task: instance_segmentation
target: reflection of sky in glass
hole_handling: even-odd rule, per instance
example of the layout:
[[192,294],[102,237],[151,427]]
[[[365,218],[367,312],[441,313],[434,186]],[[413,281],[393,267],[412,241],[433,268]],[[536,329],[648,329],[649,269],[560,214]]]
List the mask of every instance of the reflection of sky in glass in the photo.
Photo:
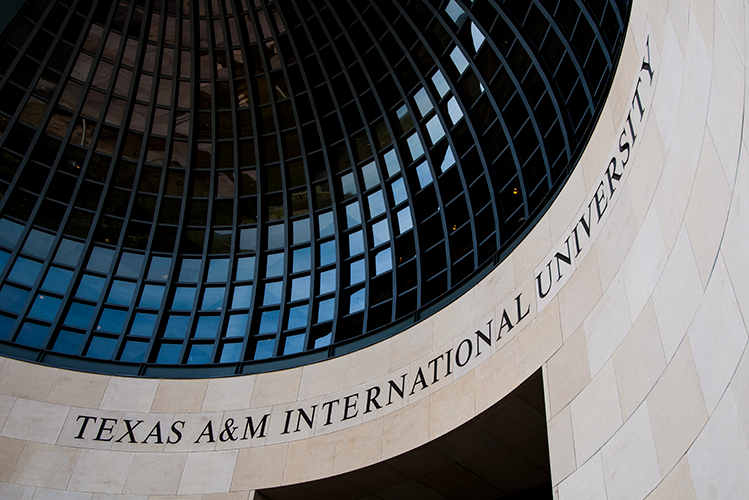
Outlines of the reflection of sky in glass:
[[266,258],[266,277],[282,276],[284,272],[284,253],[277,253],[275,254],[268,254]]
[[293,271],[294,273],[311,269],[311,249],[308,247],[300,249],[294,250],[293,255]]
[[398,212],[398,217],[399,235],[407,231],[413,227],[410,210],[410,208],[406,207]]
[[318,215],[319,235],[321,237],[329,236],[334,234],[334,227],[333,216],[332,212],[327,212]]
[[432,104],[424,88],[422,88],[414,95],[414,99],[422,117],[426,116],[433,108]]
[[232,309],[241,308],[248,308],[250,304],[253,285],[246,285],[244,286],[239,286],[235,287],[233,296],[232,301]]
[[181,310],[191,310],[192,308],[195,296],[195,287],[178,287],[175,292],[174,298],[172,304],[172,309]]
[[395,150],[391,150],[384,155],[385,162],[387,171],[388,172],[388,176],[392,176],[400,171],[400,163],[398,162],[397,155]]
[[296,278],[292,280],[291,301],[299,300],[309,298],[310,292],[310,281],[311,281],[309,276],[304,276],[306,277]]
[[218,316],[202,316],[198,318],[198,322],[195,333],[195,338],[215,338],[218,330],[220,317]]
[[440,97],[441,98],[445,96],[450,90],[449,86],[444,76],[439,69],[432,77],[432,81]]
[[291,308],[289,314],[288,329],[302,328],[306,327],[307,323],[308,311],[309,305],[302,305],[304,306],[295,307]]
[[392,254],[391,249],[387,249],[376,254],[375,260],[376,274],[378,275],[383,273],[392,269]]
[[383,194],[381,190],[379,190],[374,193],[368,196],[368,201],[370,213],[371,218],[381,214],[385,212],[385,204]]
[[356,202],[346,206],[347,228],[353,227],[361,223],[361,215],[358,202]]
[[336,283],[336,271],[337,270],[333,269],[328,271],[322,272],[320,275],[320,294],[323,294],[335,291]]
[[365,277],[365,262],[363,259],[350,263],[350,284],[354,284],[359,283],[364,281]]
[[260,322],[259,333],[274,333],[278,330],[279,314],[279,310],[273,311],[266,311],[262,313]]
[[399,204],[407,199],[407,195],[406,191],[405,184],[402,178],[398,178],[391,186],[391,188],[395,204]]
[[201,306],[201,310],[220,310],[223,303],[223,299],[225,290],[225,287],[211,287],[204,290],[203,300]]
[[463,113],[457,101],[454,96],[449,99],[448,104],[448,113],[453,124],[457,124],[463,117]]
[[441,139],[445,136],[445,132],[439,120],[439,116],[435,116],[427,122],[427,129],[431,140],[434,145]]
[[425,161],[416,167],[417,176],[422,189],[429,185],[433,181],[432,176],[428,165]]
[[364,305],[365,289],[361,289],[351,295],[350,299],[349,308],[349,313],[352,313],[360,311],[364,309]]
[[310,240],[310,224],[309,219],[305,218],[305,219],[294,221],[293,225],[294,237],[294,244],[299,244],[311,241]]
[[333,319],[335,303],[335,299],[328,299],[330,300],[321,301],[319,305],[317,322],[319,323]]
[[413,160],[417,160],[424,154],[424,150],[421,142],[417,133],[415,133],[407,138],[407,143]]
[[377,223],[372,226],[373,236],[373,243],[375,247],[390,240],[389,229],[387,218]]
[[332,263],[336,261],[335,248],[335,241],[330,241],[324,243],[320,245],[320,265],[324,266]]
[[467,67],[468,67],[469,63],[465,56],[462,52],[459,47],[456,46],[451,53],[450,56],[457,69],[460,74],[463,74]]
[[43,289],[59,293],[63,293],[66,291],[73,274],[73,272],[68,270],[62,269],[55,267],[50,267],[42,286]]
[[377,172],[377,168],[374,162],[371,162],[363,167],[362,168],[362,175],[365,187],[365,189],[370,189],[379,184],[379,178]]
[[281,303],[282,282],[273,282],[265,284],[265,291],[263,301],[263,305],[276,305]]
[[363,231],[358,231],[349,235],[349,256],[357,255],[364,252],[364,248]]
[[255,257],[253,256],[251,257],[246,257],[238,259],[237,268],[237,280],[250,280],[254,278],[255,261]]

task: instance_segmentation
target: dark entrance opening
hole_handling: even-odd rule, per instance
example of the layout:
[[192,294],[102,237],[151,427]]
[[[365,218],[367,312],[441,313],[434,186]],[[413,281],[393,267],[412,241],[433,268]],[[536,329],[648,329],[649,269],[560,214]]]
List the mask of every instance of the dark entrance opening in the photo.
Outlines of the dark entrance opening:
[[322,480],[257,491],[255,499],[279,500],[315,499],[366,500],[469,500],[543,500],[552,499],[546,420],[542,376],[540,369],[508,395],[493,406],[462,426],[414,450],[372,466]]

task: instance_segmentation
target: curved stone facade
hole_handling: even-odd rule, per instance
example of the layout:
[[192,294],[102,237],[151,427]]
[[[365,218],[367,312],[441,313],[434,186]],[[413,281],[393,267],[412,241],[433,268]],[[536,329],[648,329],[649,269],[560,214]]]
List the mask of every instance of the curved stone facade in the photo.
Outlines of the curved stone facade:
[[749,240],[749,153],[743,140],[749,10],[743,1],[678,2],[635,0],[620,65],[607,103],[581,161],[551,209],[512,254],[483,281],[447,308],[399,335],[349,355],[298,368],[250,376],[207,380],[157,380],[83,374],[1,358],[0,368],[0,498],[160,498],[249,499],[255,490],[324,478],[377,463],[428,443],[493,406],[539,368],[543,370],[554,497],[559,499],[740,498],[749,496],[749,361],[744,314],[749,314],[749,266],[744,256]]

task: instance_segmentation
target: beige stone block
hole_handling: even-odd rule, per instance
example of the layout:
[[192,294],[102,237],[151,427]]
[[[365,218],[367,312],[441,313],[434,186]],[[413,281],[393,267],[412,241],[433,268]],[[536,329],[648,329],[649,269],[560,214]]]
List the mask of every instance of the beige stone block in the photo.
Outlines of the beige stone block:
[[116,410],[125,411],[148,412],[152,405],[160,381],[152,379],[127,378],[121,377],[111,377],[99,408],[103,410]]
[[[93,500],[169,500],[168,497],[157,496],[139,495],[123,495],[115,494],[93,493]],[[176,499],[179,500],[202,500],[199,498],[191,498],[186,496]]]
[[208,386],[203,403],[202,410],[204,412],[229,411],[249,408],[255,382],[255,376],[238,376],[209,380]]
[[602,453],[603,465],[606,483],[607,500],[626,500],[644,498],[659,482],[661,478],[652,431],[651,431],[647,405],[641,405],[631,417],[603,448]]
[[508,258],[512,258],[515,282],[515,286],[519,285],[531,276],[534,270],[551,249],[552,245],[551,234],[548,217],[544,217],[523,240]]
[[588,385],[572,402],[570,406],[575,444],[576,462],[580,464],[588,460],[618,430],[622,423],[621,411],[613,364],[609,361],[591,381]]
[[41,488],[37,488],[35,494],[34,492],[33,500],[93,500],[93,494],[91,493],[70,491],[64,491],[56,489]]
[[39,365],[19,361],[11,359],[7,359],[0,370],[0,394],[38,401],[45,401],[48,395],[58,371],[59,370]]
[[287,403],[297,400],[300,384],[302,369],[300,368],[299,368],[260,374],[256,376],[251,403],[251,407],[255,408]]
[[652,300],[658,323],[658,329],[666,359],[670,360],[684,337],[698,306],[704,291],[686,229],[683,225],[672,251],[667,264],[653,293]]
[[519,377],[522,381],[541,367],[562,345],[561,323],[560,322],[558,300],[554,299],[542,312],[538,314],[527,327],[518,334],[518,371]]
[[188,414],[174,414],[173,419],[174,422],[185,422],[180,427],[183,437],[178,443],[173,444],[168,446],[168,451],[173,452],[206,452],[215,450],[220,437],[220,433],[223,429],[223,413],[214,413]]
[[576,470],[576,465],[574,447],[574,440],[572,428],[571,416],[569,407],[566,407],[551,419],[548,423],[547,428],[549,444],[549,457],[551,468],[552,484],[557,485]]
[[[327,435],[289,443],[283,476],[282,484],[291,484],[323,478],[329,476],[332,472],[337,439],[337,435]],[[315,459],[310,460],[311,456]]]
[[687,44],[687,40],[689,24],[689,10],[690,4],[689,0],[670,0],[668,4],[668,15],[672,22],[677,39],[683,51],[684,51]]
[[378,462],[381,453],[384,428],[384,419],[380,418],[342,431],[338,434],[333,465],[332,475],[336,475],[370,465]]
[[135,454],[127,452],[115,452],[103,450],[82,450],[80,455],[67,488],[76,491],[85,491],[115,494],[122,493]]
[[93,449],[110,449],[113,443],[120,435],[117,430],[118,425],[121,425],[122,413],[78,408],[70,408],[59,436],[55,442],[57,445]]
[[348,363],[346,369],[346,373],[344,387],[349,388],[362,384],[387,374],[390,363],[389,359],[390,355],[390,345],[386,342],[382,342],[350,354],[346,356]]
[[697,500],[695,494],[687,457],[685,455],[674,468],[664,478],[651,494],[646,497],[646,500]]
[[706,45],[708,54],[712,55],[713,51],[714,29],[715,19],[714,21],[715,6],[715,2],[704,2],[697,1],[691,2],[690,9],[695,23],[694,25],[699,31],[701,37]]
[[[627,30],[623,47],[609,95],[604,106],[610,110],[612,124],[616,127],[632,108],[631,100],[634,80],[640,71],[643,54],[638,46],[638,42],[645,43],[645,37],[635,38],[631,30]],[[618,135],[609,139],[609,145],[618,144]],[[602,161],[607,161],[604,157]]]
[[4,499],[21,500],[32,500],[34,495],[36,492],[36,488],[31,486],[26,486],[15,484],[10,484],[0,483],[0,498]]
[[389,371],[394,371],[406,367],[415,359],[423,357],[432,350],[434,318],[429,318],[413,326],[407,330],[389,339],[390,347],[390,362]]
[[347,357],[340,357],[309,365],[303,367],[299,391],[299,399],[308,399],[343,390],[347,364]]
[[546,366],[548,374],[548,396],[550,412],[550,417],[555,415],[569,404],[591,380],[586,345],[585,333],[582,327],[576,333],[569,338],[559,350],[548,362]]
[[429,439],[434,439],[456,428],[471,419],[476,414],[475,409],[474,371],[469,373],[455,381],[430,396]]
[[[678,126],[677,114],[680,97],[680,91],[683,82],[685,65],[684,57],[670,18],[667,17],[663,26],[663,43],[653,44],[651,39],[651,56],[654,49],[661,48],[660,53],[659,64],[654,66],[658,76],[658,80],[653,101],[654,114],[660,129],[664,144],[668,148]],[[651,24],[652,28],[656,29],[655,25]]]
[[697,499],[709,498],[724,499],[745,498],[749,488],[749,476],[746,472],[749,468],[749,448],[731,391],[727,391],[702,431],[690,448],[687,455]]
[[10,396],[0,395],[0,431],[5,423],[16,401],[16,398]]
[[711,414],[724,392],[736,368],[747,343],[747,333],[722,258],[719,258],[700,305],[687,334],[689,339],[708,414]]
[[706,134],[701,157],[689,203],[685,216],[685,221],[692,247],[703,284],[706,285],[714,265],[724,229],[730,201],[731,194],[720,165],[710,134]]
[[501,348],[490,358],[476,368],[474,373],[475,383],[476,412],[479,413],[487,409],[513,390],[520,382],[518,371],[518,354],[517,349],[518,343],[517,338],[513,338]]
[[176,494],[187,457],[187,453],[154,453],[150,454],[142,453],[135,456],[124,486],[124,494],[150,494],[155,495]]
[[18,398],[0,433],[1,436],[30,441],[52,444],[56,442],[70,409],[69,407],[22,399]]
[[253,490],[278,486],[281,485],[288,444],[283,444],[259,447],[239,450],[231,486],[231,491],[246,490]]
[[652,305],[649,301],[623,341],[614,354],[613,359],[622,411],[623,420],[627,420],[645,398],[661,375],[666,365],[658,332],[658,328]]
[[430,412],[429,399],[423,399],[385,417],[384,425],[387,430],[384,435],[382,453],[382,460],[393,457],[427,442],[428,438],[428,426],[424,424],[428,422]]
[[[663,172],[666,157],[666,153],[657,121],[653,120],[648,122],[646,130],[637,137],[634,147],[639,148],[636,156],[631,157],[626,167],[630,172],[626,182],[637,226],[641,226],[650,207],[655,191]],[[614,197],[619,193],[615,192]]]
[[558,295],[562,330],[565,341],[577,330],[593,309],[602,295],[601,282],[595,247],[586,256],[579,264],[575,272]]
[[559,241],[570,229],[570,221],[574,220],[575,215],[579,212],[587,194],[585,187],[584,175],[581,169],[574,169],[560,193],[548,213],[551,234],[550,241]]
[[27,442],[11,476],[11,482],[20,484],[60,489],[66,488],[73,472],[80,450],[76,449],[37,443]]
[[476,322],[475,313],[475,306],[476,296],[474,290],[471,290],[439,312],[434,316],[433,325],[433,345],[437,346],[445,344],[464,331]]
[[[598,263],[602,289],[606,290],[612,282],[637,236],[637,226],[628,191],[628,187],[626,184],[617,189],[618,199],[614,205],[609,204],[604,215],[609,217],[596,240],[595,246]],[[592,216],[595,220],[596,216],[594,208]]]
[[202,500],[250,500],[251,491],[245,491],[243,492],[236,492],[226,493],[210,494],[202,495]]
[[208,380],[160,380],[150,411],[158,413],[193,413],[201,411],[208,384]]
[[24,447],[25,443],[24,441],[2,437],[0,437],[0,482],[6,482],[10,481],[11,476],[18,460]]
[[667,258],[666,250],[662,240],[660,227],[655,210],[650,210],[647,215],[641,227],[638,235],[622,267],[621,273],[625,282],[626,292],[630,309],[630,316],[635,319],[640,313],[645,304],[649,299],[665,266]]
[[591,375],[594,376],[610,358],[621,343],[632,325],[627,297],[623,280],[617,279],[606,291],[584,323],[584,327],[586,335],[586,343],[589,359]]
[[[590,140],[586,146],[584,154],[576,169],[581,169],[584,175],[585,187],[585,192],[590,193],[594,188],[602,167],[608,163],[610,153],[612,144],[615,144],[618,137],[617,129],[620,118],[613,115],[611,106],[603,109],[603,111],[600,118],[597,123]],[[627,82],[627,86],[626,93],[629,94],[631,82]]]
[[685,339],[661,378],[648,397],[647,401],[660,468],[661,475],[665,476],[675,465],[686,452],[707,421],[707,415],[691,350],[689,340]]
[[[173,442],[182,441],[189,438],[181,424],[176,421],[173,414],[159,414],[123,413],[118,420],[111,444],[111,450],[137,452],[160,453],[166,450],[175,452]],[[176,431],[182,432],[182,439],[178,435]],[[128,420],[130,427],[131,434],[128,430]],[[197,438],[198,428],[195,432]]]
[[558,485],[559,500],[597,500],[606,498],[606,487],[604,477],[603,465],[600,452],[581,465],[574,473],[569,476]]
[[496,307],[497,303],[509,297],[515,287],[514,278],[513,258],[507,258],[474,287],[475,293],[475,306],[474,317],[478,318],[486,316]]
[[749,436],[749,356],[745,352],[731,381],[730,390],[734,398],[744,429],[745,436]]
[[109,377],[100,375],[64,370],[59,370],[47,398],[47,402],[66,405],[93,408],[98,408],[106,388],[109,381]]
[[232,479],[232,474],[235,468],[238,453],[236,449],[226,451],[204,452],[189,452],[184,468],[178,491],[178,495],[221,493],[229,492]]
[[749,275],[749,261],[746,257],[746,250],[749,246],[749,233],[746,229],[749,225],[749,149],[743,144],[738,172],[729,214],[721,247],[721,251],[729,273],[737,300],[744,317],[749,317],[749,281],[743,278]]

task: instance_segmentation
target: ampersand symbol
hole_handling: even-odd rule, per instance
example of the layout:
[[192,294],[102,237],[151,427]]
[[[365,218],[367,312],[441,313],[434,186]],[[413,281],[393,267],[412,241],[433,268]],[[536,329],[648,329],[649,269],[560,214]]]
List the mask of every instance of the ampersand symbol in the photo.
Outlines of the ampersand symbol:
[[225,429],[220,432],[219,438],[221,442],[225,442],[229,440],[236,441],[237,439],[234,435],[234,433],[237,429],[237,427],[232,427],[235,421],[230,417],[224,424]]

